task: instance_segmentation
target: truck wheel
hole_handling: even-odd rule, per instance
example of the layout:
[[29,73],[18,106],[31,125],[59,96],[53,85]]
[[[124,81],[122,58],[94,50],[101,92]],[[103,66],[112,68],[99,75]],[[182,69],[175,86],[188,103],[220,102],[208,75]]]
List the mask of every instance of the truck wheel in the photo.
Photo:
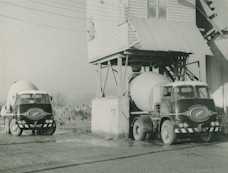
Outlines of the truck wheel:
[[7,117],[5,117],[4,120],[4,132],[6,135],[10,134],[9,123],[10,123],[10,119]]
[[47,134],[45,135],[53,135],[55,133],[56,129],[56,123],[57,122],[53,121],[52,127],[48,128],[45,133]]
[[16,119],[12,118],[14,119],[11,119],[9,126],[10,130],[10,133],[15,136],[20,136],[21,135],[23,130],[19,128],[19,127],[16,122]]
[[146,134],[146,133],[143,122],[141,119],[136,119],[133,125],[133,136],[136,141],[141,141],[145,140]]
[[176,136],[175,137],[174,127],[174,123],[173,125],[172,121],[168,120],[166,120],[162,123],[161,130],[161,138],[164,144],[166,145],[170,145],[174,143]]
[[203,133],[199,135],[201,136],[199,136],[201,141],[203,142],[207,142],[205,143],[210,142],[211,142],[213,138],[213,134],[209,132],[207,133]]

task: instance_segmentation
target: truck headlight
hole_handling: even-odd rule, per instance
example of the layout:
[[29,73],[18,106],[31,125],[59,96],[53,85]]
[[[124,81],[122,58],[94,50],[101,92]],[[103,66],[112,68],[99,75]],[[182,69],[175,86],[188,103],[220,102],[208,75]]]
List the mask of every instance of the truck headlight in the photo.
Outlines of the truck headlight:
[[216,122],[211,122],[211,126],[216,126]]
[[186,128],[190,126],[186,123],[183,123],[184,128]]
[[179,127],[182,128],[184,127],[184,123],[182,123],[178,124]]
[[53,120],[51,119],[49,120],[45,120],[46,123],[53,123]]

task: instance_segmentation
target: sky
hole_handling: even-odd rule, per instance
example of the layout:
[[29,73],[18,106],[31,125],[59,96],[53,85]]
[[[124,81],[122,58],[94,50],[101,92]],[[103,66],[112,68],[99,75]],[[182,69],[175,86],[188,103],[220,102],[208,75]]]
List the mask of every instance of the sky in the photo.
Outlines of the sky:
[[[59,95],[64,97],[67,101],[75,104],[90,103],[91,99],[95,96],[96,88],[96,75],[95,67],[87,62],[87,51],[85,7],[85,0],[0,0],[0,102],[4,101],[6,97],[8,89],[13,82],[17,80],[28,80],[34,83],[39,88],[47,91],[54,95]],[[228,9],[228,0],[218,0],[215,1],[219,16],[219,23],[228,23],[228,13],[223,9]]]
[[96,78],[94,66],[88,63],[87,56],[87,44],[85,28],[85,0],[11,0],[1,1],[0,2],[0,102],[4,101],[11,83],[17,80],[28,80],[33,82],[39,88],[47,91],[54,95],[61,95],[68,101],[75,104],[88,103],[94,97],[96,90]]

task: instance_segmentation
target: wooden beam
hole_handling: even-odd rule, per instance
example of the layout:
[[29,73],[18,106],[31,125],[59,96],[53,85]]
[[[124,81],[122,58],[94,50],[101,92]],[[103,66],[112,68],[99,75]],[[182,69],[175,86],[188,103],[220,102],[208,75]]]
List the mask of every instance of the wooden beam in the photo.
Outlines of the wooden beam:
[[121,97],[122,95],[122,88],[123,84],[122,79],[122,58],[120,57],[118,57],[117,67],[118,65],[117,69],[118,67],[118,96]]

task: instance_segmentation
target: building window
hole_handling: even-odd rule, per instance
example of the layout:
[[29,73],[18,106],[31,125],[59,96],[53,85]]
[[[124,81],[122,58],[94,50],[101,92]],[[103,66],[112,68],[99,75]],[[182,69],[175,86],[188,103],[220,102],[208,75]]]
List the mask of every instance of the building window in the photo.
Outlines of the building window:
[[166,18],[167,16],[167,0],[159,0],[159,18]]
[[157,12],[157,0],[148,0],[148,18],[155,18],[156,16],[156,12],[157,14],[156,10]]
[[166,18],[167,14],[167,0],[150,0],[146,1],[148,2],[148,18]]

